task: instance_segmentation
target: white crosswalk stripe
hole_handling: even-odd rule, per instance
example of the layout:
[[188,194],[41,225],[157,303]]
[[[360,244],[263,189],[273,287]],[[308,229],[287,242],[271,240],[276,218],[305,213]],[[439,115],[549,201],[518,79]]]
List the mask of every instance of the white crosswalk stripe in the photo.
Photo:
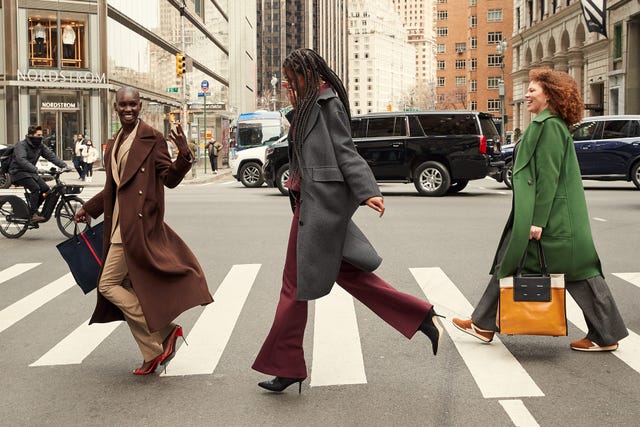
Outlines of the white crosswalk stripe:
[[8,281],[40,265],[40,263],[19,263],[0,271],[0,284],[4,282]]
[[250,264],[246,265],[234,265],[221,284],[214,296],[215,302],[207,306],[189,333],[186,341],[190,344],[181,346],[176,352],[176,356],[170,363],[164,376],[181,376],[186,375],[209,374],[213,373],[230,338],[243,306],[260,268],[261,264]]
[[36,291],[13,304],[0,311],[0,333],[8,328],[40,307],[75,285],[75,282],[70,272],[57,280]]
[[79,364],[101,343],[123,322],[114,322],[89,325],[89,321],[87,320],[40,358],[29,366],[47,366],[60,365]]
[[[321,386],[347,384],[360,384],[367,383],[353,298],[337,284],[332,290],[330,294],[316,301],[315,306],[314,336],[313,347],[313,362],[310,386]],[[337,358],[336,348],[341,352]]]
[[640,272],[635,272],[631,273],[613,273],[613,275],[618,277],[640,288]]
[[[484,398],[509,398],[531,396],[544,396],[544,394],[513,355],[506,348],[496,335],[490,345],[484,345],[477,340],[457,330],[450,321],[443,322],[443,324],[477,384]],[[411,268],[411,272],[429,300],[435,306],[438,313],[449,317],[468,317],[473,308],[467,300],[453,283],[440,268]]]

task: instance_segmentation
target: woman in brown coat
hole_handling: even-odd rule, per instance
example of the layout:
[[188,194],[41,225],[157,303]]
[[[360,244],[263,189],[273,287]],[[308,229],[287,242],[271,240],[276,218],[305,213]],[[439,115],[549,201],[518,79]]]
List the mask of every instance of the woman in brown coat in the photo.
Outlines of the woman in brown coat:
[[192,160],[185,137],[180,126],[169,136],[180,151],[176,161],[172,163],[162,134],[138,118],[141,108],[139,93],[133,88],[125,87],[118,90],[114,107],[120,119],[122,127],[107,146],[105,153],[106,180],[104,189],[85,204],[75,215],[76,222],[85,222],[88,215],[95,219],[104,213],[103,265],[98,282],[97,304],[90,323],[102,323],[119,320],[126,320],[144,357],[143,365],[132,372],[138,376],[153,373],[159,364],[165,364],[174,355],[176,338],[183,335],[182,328],[172,322],[179,314],[192,307],[213,302],[204,275],[196,258],[179,236],[164,223],[164,186],[175,188],[190,169]]

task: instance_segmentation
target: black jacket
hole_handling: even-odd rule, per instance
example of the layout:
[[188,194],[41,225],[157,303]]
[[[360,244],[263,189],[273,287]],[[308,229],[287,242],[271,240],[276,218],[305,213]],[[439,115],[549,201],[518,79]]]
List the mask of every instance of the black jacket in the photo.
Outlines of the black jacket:
[[54,154],[51,150],[41,143],[34,147],[27,138],[18,142],[15,146],[13,155],[14,157],[9,170],[9,173],[14,181],[26,178],[38,178],[37,173],[38,169],[35,165],[41,156],[63,169],[68,166]]

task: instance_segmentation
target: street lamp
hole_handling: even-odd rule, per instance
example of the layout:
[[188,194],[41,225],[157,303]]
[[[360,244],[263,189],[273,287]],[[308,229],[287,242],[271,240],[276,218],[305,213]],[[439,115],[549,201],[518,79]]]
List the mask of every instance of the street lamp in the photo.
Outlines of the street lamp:
[[499,84],[500,109],[501,119],[501,144],[505,144],[505,127],[506,123],[505,96],[504,64],[504,58],[508,45],[506,40],[503,40],[497,44],[496,47],[497,52],[500,58],[501,78]]
[[273,111],[276,111],[276,104],[277,100],[276,95],[276,88],[278,81],[277,75],[273,74],[270,82],[273,88],[272,97],[271,101],[273,102]]

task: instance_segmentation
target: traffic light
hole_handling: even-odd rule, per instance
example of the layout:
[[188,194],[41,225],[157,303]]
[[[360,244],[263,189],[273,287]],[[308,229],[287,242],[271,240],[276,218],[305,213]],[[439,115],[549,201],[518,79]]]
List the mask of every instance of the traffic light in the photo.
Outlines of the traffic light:
[[390,104],[387,104],[386,109],[388,111],[392,111],[392,104],[388,103]]
[[177,53],[179,54],[176,54],[176,75],[179,77],[183,76],[186,72],[186,68],[185,55],[181,53]]

